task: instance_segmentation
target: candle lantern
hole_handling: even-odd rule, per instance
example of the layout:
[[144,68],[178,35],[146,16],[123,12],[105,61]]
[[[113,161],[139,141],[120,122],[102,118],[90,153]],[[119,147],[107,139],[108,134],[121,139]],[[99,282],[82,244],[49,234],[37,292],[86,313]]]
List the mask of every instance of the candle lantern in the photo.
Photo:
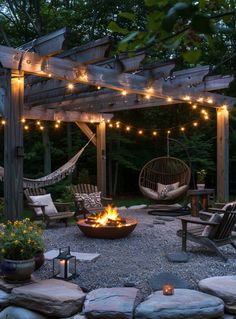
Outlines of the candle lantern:
[[76,277],[76,257],[71,255],[70,251],[70,247],[65,247],[67,248],[60,248],[59,251],[59,255],[54,258],[53,259],[53,277],[59,279],[69,280]]
[[163,285],[163,289],[162,289],[163,291],[163,295],[173,295],[174,293],[174,286],[172,284],[168,283]]

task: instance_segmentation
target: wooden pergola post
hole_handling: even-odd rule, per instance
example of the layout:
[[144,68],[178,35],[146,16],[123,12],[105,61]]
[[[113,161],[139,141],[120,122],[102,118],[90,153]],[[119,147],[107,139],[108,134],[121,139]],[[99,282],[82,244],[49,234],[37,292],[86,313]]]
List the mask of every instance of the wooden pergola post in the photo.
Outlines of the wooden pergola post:
[[106,125],[105,121],[101,121],[97,126],[97,131],[96,129],[97,137],[97,185],[99,190],[101,190],[103,196],[106,196]]
[[21,218],[23,210],[23,156],[24,158],[23,139],[22,124],[21,120],[23,115],[24,82],[24,73],[14,70],[10,71],[6,70],[5,92],[4,115],[6,122],[4,132],[4,188],[5,214],[8,219],[13,220]]
[[224,202],[229,200],[229,113],[227,109],[222,107],[222,108],[217,109],[217,196],[218,200]]

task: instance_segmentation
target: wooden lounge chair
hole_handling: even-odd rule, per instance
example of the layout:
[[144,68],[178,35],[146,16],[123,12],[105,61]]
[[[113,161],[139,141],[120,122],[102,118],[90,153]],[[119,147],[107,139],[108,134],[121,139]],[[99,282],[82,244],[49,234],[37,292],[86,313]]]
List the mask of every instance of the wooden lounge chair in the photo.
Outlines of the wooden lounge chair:
[[[75,185],[72,185],[72,192],[73,194],[76,211],[75,215],[77,216],[78,215],[83,214],[85,219],[87,214],[103,210],[105,205],[106,206],[112,203],[112,198],[109,198],[101,196],[101,193],[96,185],[88,184],[79,184]],[[91,201],[88,206],[88,200],[87,200],[90,196],[92,197],[92,201]]]
[[[182,237],[182,250],[186,252],[187,244],[187,240],[193,241],[199,244],[207,247],[215,252],[222,258],[227,262],[227,257],[220,251],[218,247],[230,244],[236,249],[236,245],[232,240],[231,233],[236,222],[236,211],[224,211],[224,212],[218,222],[214,221],[213,215],[221,216],[217,214],[212,215],[208,213],[207,215],[211,216],[210,220],[203,220],[198,217],[186,216],[179,217],[182,223],[182,230],[177,231],[177,235]],[[193,224],[198,225],[198,227],[194,227],[188,230],[188,224]],[[206,226],[209,226],[207,233],[206,230]]]
[[[69,207],[71,203],[52,202],[51,195],[47,193],[45,189],[39,188],[30,188],[23,190],[26,197],[29,207],[33,209],[34,213],[34,219],[40,219],[48,226],[50,222],[55,221],[61,221],[65,223],[65,226],[67,226],[69,218],[74,216],[74,212],[71,212]],[[45,202],[46,199],[46,204]]]

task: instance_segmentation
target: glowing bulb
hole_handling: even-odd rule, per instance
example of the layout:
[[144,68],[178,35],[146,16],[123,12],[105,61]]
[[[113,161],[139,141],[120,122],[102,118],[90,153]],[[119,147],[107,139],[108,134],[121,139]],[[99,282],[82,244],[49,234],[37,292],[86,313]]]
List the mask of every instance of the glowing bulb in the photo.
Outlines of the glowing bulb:
[[101,86],[97,86],[97,90],[100,90],[101,88]]
[[94,121],[95,120],[90,120],[90,124],[91,122],[93,125]]
[[197,105],[195,104],[193,104],[192,107],[193,109],[197,109]]
[[3,119],[1,122],[2,125],[5,125],[6,123],[5,119],[4,121]]
[[152,134],[154,135],[152,136],[157,136],[157,132],[155,131],[154,130]]
[[190,101],[191,100],[190,96],[186,95],[188,96],[184,96],[183,99],[183,100]]
[[140,129],[138,132],[139,135],[142,135],[143,133],[142,129],[141,131]]
[[67,86],[68,89],[72,90],[74,88],[74,84],[73,83],[69,83]]
[[169,130],[168,129],[167,134],[170,134],[172,132]]
[[227,110],[227,105],[225,103],[223,106],[222,104],[222,109]]
[[194,127],[197,127],[198,125],[197,121],[196,123],[195,121],[193,124]]
[[116,122],[116,128],[120,128],[120,122]]
[[120,93],[124,96],[128,95],[127,94],[127,91],[125,90],[124,90]]
[[107,123],[110,123],[110,119],[109,120],[108,118]]
[[27,122],[26,121],[25,118],[22,118],[21,121],[23,123]]
[[60,124],[61,122],[61,120],[57,120],[56,123]]
[[39,121],[36,122],[37,125],[41,125],[41,122]]
[[130,127],[128,125],[126,128],[126,131],[130,131]]
[[85,82],[88,81],[88,75],[85,73],[80,76],[80,80],[85,81]]
[[185,128],[183,127],[181,127],[181,131],[185,131]]
[[197,102],[203,102],[203,98],[201,97],[197,99]]
[[25,130],[28,130],[29,128],[28,124],[27,126],[26,124],[24,127]]
[[146,99],[150,99],[151,98],[150,94],[146,94],[145,97]]
[[41,130],[45,129],[44,128],[41,124],[40,129]]
[[210,117],[206,114],[204,117],[205,120],[208,120],[209,118]]
[[207,101],[207,103],[212,104],[213,102],[214,101],[210,98],[208,98]]
[[55,128],[59,128],[59,124],[57,122],[55,125]]
[[153,88],[151,87],[150,86],[147,90],[148,93],[153,93]]
[[51,78],[52,76],[51,72],[50,74],[49,72],[48,77]]
[[113,125],[112,122],[111,124],[110,122],[109,127],[111,127],[112,129]]
[[202,109],[201,112],[202,114],[206,114],[206,110]]
[[172,102],[174,100],[170,97],[168,97],[167,100],[167,102]]

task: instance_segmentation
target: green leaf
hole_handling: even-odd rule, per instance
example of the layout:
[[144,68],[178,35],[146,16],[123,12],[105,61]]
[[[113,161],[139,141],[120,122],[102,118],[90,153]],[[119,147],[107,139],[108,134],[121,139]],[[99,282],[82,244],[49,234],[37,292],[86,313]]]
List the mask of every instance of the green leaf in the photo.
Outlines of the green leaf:
[[197,14],[193,17],[191,25],[193,30],[197,32],[208,34],[214,33],[215,31],[214,27],[211,21],[208,17],[207,17],[203,15]]
[[149,7],[157,5],[159,6],[163,6],[167,5],[169,1],[167,0],[145,0],[145,5]]
[[196,63],[199,59],[202,53],[202,52],[199,48],[198,50],[190,51],[188,51],[183,54],[184,60],[185,60],[191,64],[196,64]]
[[162,12],[158,12],[154,11],[156,12],[151,12],[148,16],[148,26],[149,30],[154,31],[159,31],[160,29],[161,23],[163,19],[164,15],[164,13]]
[[136,16],[132,13],[128,12],[120,12],[119,15],[120,16],[129,20],[134,21],[135,17]]
[[108,26],[109,29],[114,32],[120,33],[124,35],[128,34],[129,32],[129,30],[125,28],[121,28],[116,22],[112,21],[111,21]]

